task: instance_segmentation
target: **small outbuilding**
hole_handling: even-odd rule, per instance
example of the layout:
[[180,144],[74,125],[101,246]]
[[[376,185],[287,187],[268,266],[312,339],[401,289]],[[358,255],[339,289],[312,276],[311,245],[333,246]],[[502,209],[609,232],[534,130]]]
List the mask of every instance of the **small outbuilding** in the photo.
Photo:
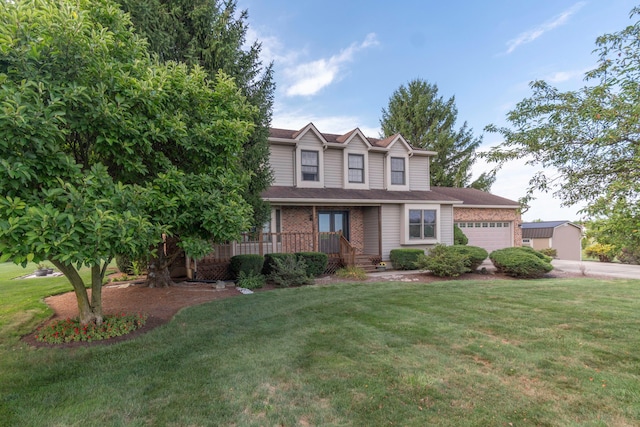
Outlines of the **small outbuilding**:
[[537,250],[552,248],[556,250],[558,259],[569,260],[582,260],[582,254],[581,242],[582,236],[582,227],[567,220],[563,221],[522,222],[522,242],[523,246],[529,246]]

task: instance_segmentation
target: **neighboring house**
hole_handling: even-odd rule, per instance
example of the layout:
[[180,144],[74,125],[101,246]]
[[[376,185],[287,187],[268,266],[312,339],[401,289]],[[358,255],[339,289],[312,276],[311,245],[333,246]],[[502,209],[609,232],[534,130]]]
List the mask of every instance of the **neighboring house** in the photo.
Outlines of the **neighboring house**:
[[582,234],[582,227],[569,221],[543,221],[541,222],[526,222],[522,224],[522,233],[523,245],[529,246],[537,250],[552,248],[556,250],[558,259],[569,260],[582,260],[582,254],[581,244]]
[[426,249],[440,243],[452,246],[454,222],[460,222],[471,243],[492,249],[520,244],[518,203],[474,189],[431,188],[430,183],[430,159],[438,153],[413,147],[399,134],[384,139],[368,138],[357,128],[343,135],[322,133],[311,123],[299,130],[270,129],[270,166],[274,173],[274,182],[262,195],[272,206],[271,222],[265,225],[259,241],[249,239],[216,247],[215,257],[221,260],[240,253],[323,251],[347,264],[365,264],[388,259],[391,250],[399,248],[413,248]]

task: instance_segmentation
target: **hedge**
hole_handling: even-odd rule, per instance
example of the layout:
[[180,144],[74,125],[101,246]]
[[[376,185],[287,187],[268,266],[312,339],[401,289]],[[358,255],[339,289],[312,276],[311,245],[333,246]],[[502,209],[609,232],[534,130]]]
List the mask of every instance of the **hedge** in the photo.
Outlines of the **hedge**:
[[530,278],[538,278],[551,271],[553,268],[548,257],[542,254],[542,257],[535,254],[536,251],[531,248],[523,247],[513,247],[494,251],[488,256],[498,271],[513,277]]
[[264,257],[258,254],[245,254],[233,256],[231,259],[229,267],[233,277],[237,279],[242,271],[246,275],[260,275],[263,268],[264,262]]
[[454,225],[454,245],[467,245],[468,243],[468,238],[464,233],[459,227],[458,225]]
[[469,261],[468,256],[462,252],[458,250],[453,246],[446,246],[442,244],[438,244],[429,251],[428,255],[421,254],[416,263],[417,268],[429,270],[433,274],[440,277],[456,277],[468,271],[467,265]]
[[306,267],[306,271],[307,275],[311,277],[318,276],[324,273],[327,267],[328,263],[328,256],[326,253],[318,252],[299,252],[295,253],[297,260],[304,260]]
[[466,257],[466,266],[469,272],[475,272],[478,268],[484,261],[488,257],[488,253],[485,249],[475,246],[455,245],[450,247],[452,251],[462,254]]
[[421,255],[425,255],[424,250],[420,249],[394,249],[390,251],[390,260],[392,263],[394,269],[401,270],[411,270],[416,269],[416,263]]
[[262,274],[267,275],[271,274],[276,266],[275,259],[279,259],[284,262],[291,258],[295,260],[296,259],[296,255],[292,253],[271,253],[264,256],[264,264],[262,270]]

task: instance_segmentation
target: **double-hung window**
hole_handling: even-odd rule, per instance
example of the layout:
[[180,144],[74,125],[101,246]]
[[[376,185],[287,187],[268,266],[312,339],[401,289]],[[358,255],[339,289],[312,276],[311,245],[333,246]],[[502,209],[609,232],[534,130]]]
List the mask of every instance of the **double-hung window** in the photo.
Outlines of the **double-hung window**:
[[364,155],[360,154],[348,154],[348,179],[350,183],[364,183]]
[[401,157],[391,157],[391,185],[406,185],[405,168],[405,159]]
[[436,210],[428,209],[421,210],[415,209],[411,209],[409,212],[409,239],[415,239],[420,240],[432,238],[436,238],[437,214]]
[[301,150],[301,163],[302,181],[319,181],[319,155],[318,151]]

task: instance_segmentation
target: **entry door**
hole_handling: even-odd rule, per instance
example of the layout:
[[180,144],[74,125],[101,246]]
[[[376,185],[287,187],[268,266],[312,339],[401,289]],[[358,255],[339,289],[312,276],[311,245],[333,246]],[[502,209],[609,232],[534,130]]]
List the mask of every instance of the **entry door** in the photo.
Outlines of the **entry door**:
[[[320,233],[333,232],[341,232],[344,237],[348,240],[349,238],[349,232],[348,211],[320,211],[318,214],[318,230]],[[319,251],[327,253],[339,253],[339,235],[326,235],[320,234],[319,241]]]

